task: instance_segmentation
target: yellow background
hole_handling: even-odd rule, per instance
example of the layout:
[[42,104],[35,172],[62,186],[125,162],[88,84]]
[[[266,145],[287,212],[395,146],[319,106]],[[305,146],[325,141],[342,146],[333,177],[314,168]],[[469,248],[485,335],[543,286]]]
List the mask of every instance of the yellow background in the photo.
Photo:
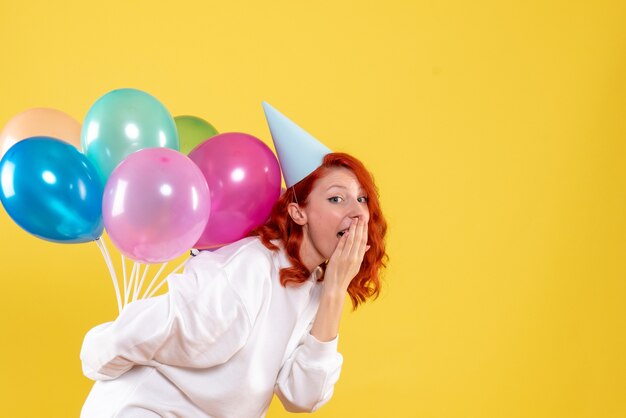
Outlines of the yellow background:
[[[339,345],[346,361],[332,401],[316,414],[320,417],[625,417],[626,413],[626,5],[623,1],[327,1],[178,1],[167,4],[151,1],[0,1],[0,126],[22,110],[42,106],[60,109],[82,121],[93,101],[114,88],[133,87],[154,94],[174,115],[192,114],[209,120],[221,132],[242,130],[271,143],[260,101],[268,101],[334,150],[350,152],[362,159],[375,175],[389,224],[388,249],[391,259],[382,298],[352,314],[346,308]],[[87,329],[116,317],[114,290],[96,244],[63,245],[44,242],[25,233],[2,210],[0,217],[2,276],[0,280],[0,415],[8,417],[76,417],[93,382],[82,376],[78,352]],[[267,416],[288,416],[276,399]]]

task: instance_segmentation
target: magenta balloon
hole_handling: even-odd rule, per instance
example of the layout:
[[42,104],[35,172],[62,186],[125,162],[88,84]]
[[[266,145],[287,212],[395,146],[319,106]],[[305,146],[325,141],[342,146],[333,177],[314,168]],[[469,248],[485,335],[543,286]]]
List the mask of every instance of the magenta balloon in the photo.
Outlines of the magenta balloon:
[[203,175],[199,168],[186,156],[177,151],[167,148],[146,148],[130,154],[113,170],[106,184],[103,199],[103,218],[105,227],[111,240],[124,255],[136,261],[147,263],[160,263],[174,259],[192,248],[203,232],[209,219],[210,209],[210,192]]
[[196,248],[207,249],[233,242],[244,237],[254,228],[264,223],[268,218],[272,208],[280,195],[281,177],[278,161],[269,147],[256,137],[243,133],[223,133],[214,136],[197,146],[188,156],[198,165],[206,179],[211,193],[211,217],[202,235],[196,244]]

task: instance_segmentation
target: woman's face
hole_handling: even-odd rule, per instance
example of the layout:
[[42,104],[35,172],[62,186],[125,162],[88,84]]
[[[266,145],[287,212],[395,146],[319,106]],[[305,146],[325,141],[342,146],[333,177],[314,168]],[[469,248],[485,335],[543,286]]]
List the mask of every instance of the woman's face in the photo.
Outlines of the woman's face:
[[367,197],[361,185],[352,171],[342,167],[336,167],[328,170],[324,176],[317,180],[307,199],[306,207],[300,209],[305,213],[304,239],[308,242],[310,250],[316,252],[317,257],[322,259],[320,263],[330,258],[338,243],[340,236],[348,229],[353,218],[360,218],[369,221],[369,212],[367,202]]

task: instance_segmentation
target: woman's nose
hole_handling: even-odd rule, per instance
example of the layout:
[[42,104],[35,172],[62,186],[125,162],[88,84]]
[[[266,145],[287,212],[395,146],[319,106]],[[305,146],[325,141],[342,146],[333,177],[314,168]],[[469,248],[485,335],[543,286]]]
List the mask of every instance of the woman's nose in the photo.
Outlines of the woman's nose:
[[350,212],[350,216],[351,218],[355,218],[364,219],[367,223],[369,220],[369,213],[367,205],[364,204],[357,201],[358,202],[354,202],[351,208]]

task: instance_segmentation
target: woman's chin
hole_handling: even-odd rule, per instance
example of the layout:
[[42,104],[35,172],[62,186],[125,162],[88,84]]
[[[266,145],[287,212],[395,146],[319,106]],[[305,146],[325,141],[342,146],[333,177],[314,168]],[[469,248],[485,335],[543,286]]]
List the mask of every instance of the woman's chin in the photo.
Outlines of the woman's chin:
[[337,246],[338,246],[339,240],[337,240],[331,248],[329,248],[327,253],[325,255],[324,253],[325,260],[329,260],[332,256],[336,250]]

